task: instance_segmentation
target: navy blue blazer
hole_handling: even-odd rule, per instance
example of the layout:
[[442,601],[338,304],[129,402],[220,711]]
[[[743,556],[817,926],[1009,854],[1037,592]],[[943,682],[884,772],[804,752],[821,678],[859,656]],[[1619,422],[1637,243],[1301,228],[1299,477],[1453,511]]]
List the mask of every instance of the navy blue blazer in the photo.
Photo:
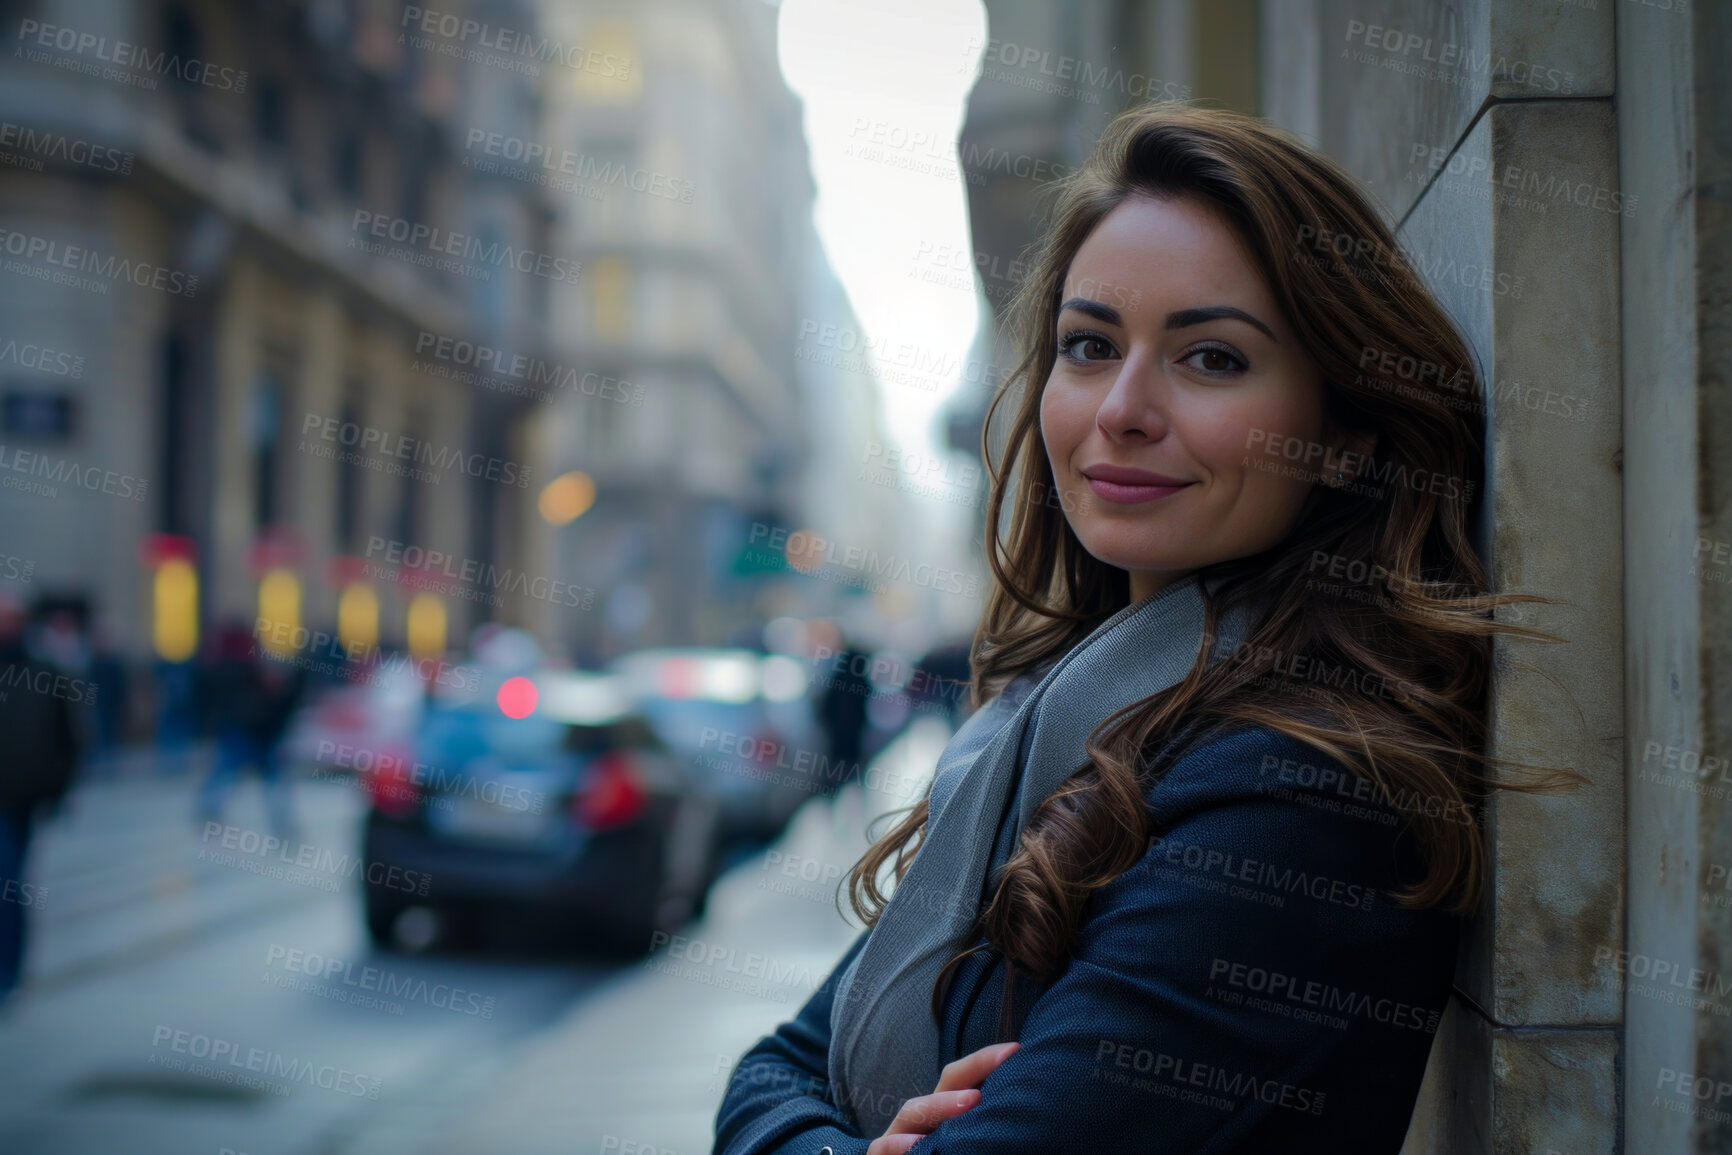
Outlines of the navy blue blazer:
[[[1399,814],[1376,801],[1369,784],[1320,751],[1267,727],[1241,727],[1197,745],[1173,764],[1146,796],[1156,835],[1141,861],[1092,896],[1069,966],[1045,988],[1020,975],[1009,1016],[1022,1047],[985,1080],[978,1105],[939,1126],[911,1149],[917,1155],[1254,1152],[1395,1153],[1400,1150],[1454,971],[1459,920],[1437,910],[1412,911],[1390,897],[1420,871],[1414,837]],[[826,1078],[833,977],[793,1019],[759,1042],[737,1063],[717,1117],[715,1155],[862,1155],[873,1138],[850,1132]],[[999,1040],[1003,958],[988,948],[961,963],[942,1004],[941,1058],[944,1063]],[[863,934],[832,972],[840,976],[865,939]]]

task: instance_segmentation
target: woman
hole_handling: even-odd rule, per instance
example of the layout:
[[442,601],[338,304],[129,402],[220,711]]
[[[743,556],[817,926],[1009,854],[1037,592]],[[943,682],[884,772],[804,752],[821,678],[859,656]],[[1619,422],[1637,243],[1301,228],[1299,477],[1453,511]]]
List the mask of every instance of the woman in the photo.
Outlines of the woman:
[[902,1152],[1397,1152],[1453,978],[1459,916],[1475,908],[1483,860],[1477,806],[1492,787],[1483,748],[1492,633],[1547,636],[1491,620],[1495,605],[1541,598],[1491,594],[1469,528],[1482,473],[1483,427],[1470,351],[1347,172],[1261,121],[1231,113],[1154,105],[1123,113],[1060,191],[1015,307],[1023,358],[998,399],[1018,405],[991,486],[988,553],[997,579],[972,650],[978,710],[943,752],[929,797],[866,854],[849,879],[853,906],[869,927],[802,1011],[740,1060],[718,1115],[717,1152],[898,1155]]

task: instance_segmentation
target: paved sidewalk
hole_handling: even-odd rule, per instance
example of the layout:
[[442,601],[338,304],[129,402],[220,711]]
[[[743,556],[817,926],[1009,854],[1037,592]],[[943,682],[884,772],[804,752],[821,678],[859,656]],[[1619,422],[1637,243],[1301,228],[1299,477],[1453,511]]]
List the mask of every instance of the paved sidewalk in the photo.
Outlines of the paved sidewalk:
[[[492,1069],[460,1072],[420,1095],[414,1109],[395,1112],[331,1150],[360,1155],[537,1155],[631,1151],[672,1155],[702,1155],[710,1150],[714,1117],[732,1063],[752,1043],[796,1012],[858,932],[836,912],[836,885],[864,848],[866,818],[908,803],[850,786],[833,801],[816,800],[801,809],[776,847],[739,865],[715,885],[706,918],[644,962],[622,973]],[[875,763],[917,779],[929,774],[949,732],[938,722],[916,725]]]
[[[56,815],[41,824],[32,843],[30,872],[45,896],[41,911],[33,911],[23,998],[44,996],[65,986],[188,945],[237,922],[315,905],[347,880],[316,875],[295,886],[250,869],[270,858],[233,849],[269,834],[261,791],[252,777],[237,784],[219,828],[213,832],[194,816],[193,791],[199,767],[192,752],[179,764],[136,757],[129,772],[84,778]],[[363,801],[357,791],[336,784],[295,782],[292,793],[300,844],[343,857],[355,846]]]

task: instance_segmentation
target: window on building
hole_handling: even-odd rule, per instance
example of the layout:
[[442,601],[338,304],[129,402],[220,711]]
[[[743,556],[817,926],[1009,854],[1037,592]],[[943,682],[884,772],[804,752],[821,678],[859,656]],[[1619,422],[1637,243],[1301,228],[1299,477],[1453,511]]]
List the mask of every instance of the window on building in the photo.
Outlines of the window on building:
[[[394,540],[407,544],[417,544],[421,518],[422,494],[425,484],[412,476],[412,470],[405,470],[401,477],[393,529]],[[408,434],[413,445],[419,446],[426,424],[424,414],[418,411],[411,415],[408,425]]]
[[[163,19],[164,49],[172,60],[189,61],[201,59],[197,22],[183,3],[172,3],[165,9]],[[169,68],[169,73],[178,84],[187,89],[196,89],[198,85],[197,73],[191,68]]]
[[0,0],[0,28],[16,29],[22,19],[42,19],[42,0]]
[[631,324],[630,291],[630,270],[626,260],[617,256],[603,256],[593,260],[586,271],[591,283],[592,305],[592,329],[596,339],[604,341],[617,341],[625,339],[629,335]]
[[[470,304],[476,316],[484,326],[494,331],[504,330],[506,321],[509,274],[514,272],[508,264],[500,263],[493,266],[491,276],[485,279],[475,278],[470,281]],[[481,253],[486,254],[502,252],[508,243],[504,232],[496,222],[487,221],[478,228],[476,235]]]
[[[622,406],[610,399],[599,399],[583,407],[579,418],[585,429],[585,446],[590,460],[612,463],[628,455],[628,447],[620,442],[625,431],[622,427]],[[603,379],[614,381],[616,390],[626,374],[617,367],[611,367],[600,374]]]
[[10,436],[20,437],[39,442],[69,442],[76,436],[79,424],[79,408],[76,397],[65,390],[38,388],[34,382],[9,383],[0,398],[0,430]]
[[400,166],[403,177],[402,215],[409,221],[421,223],[426,221],[428,198],[428,173],[420,163],[411,161]]
[[353,127],[346,127],[338,130],[335,143],[334,168],[335,185],[339,193],[351,201],[358,200],[362,194],[363,176],[362,167],[363,163],[361,133]]
[[178,111],[180,128],[189,141],[208,150],[221,150],[222,140],[218,128],[219,119],[202,83],[203,65],[210,61],[210,46],[200,34],[200,22],[188,3],[172,1],[162,9],[160,28],[161,46],[165,63],[162,67],[164,89]]
[[591,206],[589,217],[591,232],[596,235],[616,235],[627,227],[633,198],[641,195],[632,190],[633,170],[637,164],[637,151],[633,142],[626,140],[592,140],[578,143],[579,158],[578,173],[580,181],[600,194],[599,198],[583,202]]
[[260,144],[278,149],[285,148],[288,142],[288,127],[287,100],[283,84],[277,77],[265,76],[258,79],[254,92],[253,113],[255,134]]
[[[336,474],[335,501],[335,536],[338,549],[346,554],[355,554],[359,551],[363,470],[352,465],[338,467]],[[364,425],[360,400],[361,390],[360,383],[351,378],[346,384],[345,395],[340,410],[342,429],[360,428]]]
[[191,455],[187,452],[192,393],[190,353],[187,339],[179,331],[172,331],[163,339],[160,357],[161,379],[159,438],[156,471],[162,482],[155,487],[158,506],[157,526],[160,531],[172,534],[187,534],[192,528],[187,518],[188,493],[191,483]]
[[250,426],[252,454],[252,473],[255,527],[261,530],[284,520],[281,479],[283,415],[285,400],[281,376],[273,370],[265,370],[256,379],[251,399]]
[[580,100],[593,105],[627,105],[635,103],[641,94],[643,66],[634,35],[629,25],[619,20],[605,20],[592,25],[587,32],[582,43],[561,45],[569,57],[572,84]]

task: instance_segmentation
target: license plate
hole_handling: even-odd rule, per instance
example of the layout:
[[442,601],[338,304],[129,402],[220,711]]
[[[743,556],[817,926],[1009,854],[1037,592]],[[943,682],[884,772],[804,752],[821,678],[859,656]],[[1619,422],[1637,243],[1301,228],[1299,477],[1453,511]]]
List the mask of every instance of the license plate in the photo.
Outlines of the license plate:
[[545,839],[552,829],[553,814],[549,811],[540,813],[503,807],[479,798],[444,798],[429,811],[430,824],[442,833],[478,840],[514,842],[536,842]]

